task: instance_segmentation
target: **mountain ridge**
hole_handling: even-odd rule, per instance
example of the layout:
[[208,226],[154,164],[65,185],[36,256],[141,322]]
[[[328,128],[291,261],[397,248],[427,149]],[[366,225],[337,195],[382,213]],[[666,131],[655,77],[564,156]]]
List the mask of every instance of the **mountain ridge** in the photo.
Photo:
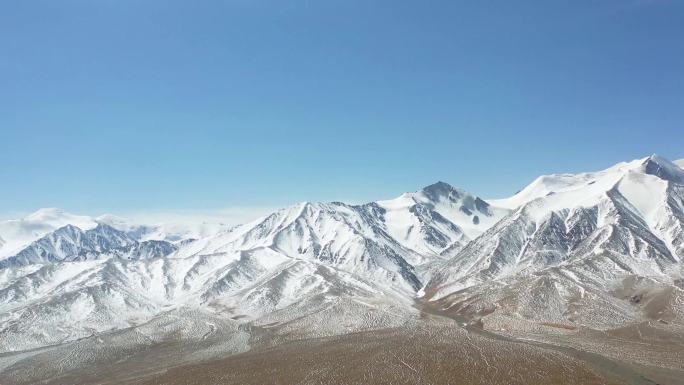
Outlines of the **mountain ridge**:
[[[437,211],[471,224],[474,215],[493,216],[489,207],[480,199],[443,183],[388,201],[354,205],[337,202],[325,203],[305,202],[279,210],[253,221],[197,239],[187,239],[177,242],[143,241],[131,227],[118,230],[101,222],[86,232],[68,224],[35,241],[21,252],[4,260],[0,268],[0,309],[8,318],[0,319],[5,338],[15,349],[30,348],[69,341],[83,336],[85,323],[92,334],[133,325],[160,316],[162,311],[196,308],[208,313],[219,313],[258,323],[276,318],[282,322],[303,317],[314,317],[335,303],[357,301],[401,308],[408,312],[416,292],[423,286],[430,264],[439,259],[441,249],[465,239],[464,231]],[[389,215],[401,215],[414,221],[413,238],[397,240],[391,233]],[[62,332],[38,338],[33,337],[48,323]],[[48,313],[43,322],[29,323],[27,316]],[[368,305],[361,305],[357,311],[368,311]],[[79,309],[76,317],[70,309]]]
[[[68,223],[45,234],[0,262],[0,338],[0,352],[21,351],[65,343],[114,330],[135,329],[140,325],[190,316],[189,325],[221,319],[238,328],[277,328],[302,336],[327,336],[394,325],[391,313],[419,319],[418,302],[477,320],[487,327],[531,328],[548,323],[603,330],[651,321],[684,326],[684,266],[684,169],[665,159],[652,155],[596,172],[542,176],[506,201],[487,201],[442,181],[392,199],[360,204],[305,202],[275,211],[248,223],[219,230],[197,238],[149,239],[160,229],[131,226],[124,219],[100,216],[88,230]],[[65,212],[53,209],[41,211],[39,217],[53,218]]]
[[[491,322],[524,323],[533,320],[571,325],[583,324],[605,329],[650,319],[665,322],[682,322],[682,291],[674,283],[682,277],[684,213],[683,170],[663,158],[652,156],[631,162],[622,163],[600,172],[539,178],[515,197],[522,203],[516,210],[463,249],[451,251],[446,262],[436,270],[426,288],[426,298],[456,312],[471,314],[486,311]],[[670,305],[661,305],[660,315],[655,315],[645,306],[629,302],[630,296],[654,296],[664,290],[670,294],[658,300]],[[632,292],[627,298],[614,293]],[[634,280],[641,282],[638,287],[631,287]],[[596,311],[596,305],[604,309],[603,313]],[[553,306],[549,306],[548,298],[553,298]],[[539,189],[541,180],[545,189]]]

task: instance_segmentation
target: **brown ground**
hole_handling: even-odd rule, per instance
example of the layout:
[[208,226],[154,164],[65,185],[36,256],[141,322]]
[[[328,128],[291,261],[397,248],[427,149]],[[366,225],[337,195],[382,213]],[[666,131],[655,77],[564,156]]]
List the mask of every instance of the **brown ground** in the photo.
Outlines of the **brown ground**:
[[390,330],[361,333],[331,338],[295,342],[265,349],[261,349],[214,361],[178,367],[144,379],[127,381],[126,384],[151,385],[278,384],[455,384],[463,385],[474,384],[624,384],[625,382],[599,374],[581,361],[558,352],[520,344],[492,340],[458,330],[437,327],[433,330]]
[[554,328],[568,330],[572,331],[577,330],[577,327],[576,327],[572,325],[567,325],[558,323],[546,322],[540,322],[540,325],[546,326]]
[[[673,332],[643,326],[636,333],[629,329],[614,331],[620,335],[604,333],[570,331],[566,334],[505,336],[482,329],[480,323],[461,328],[462,320],[453,320],[426,308],[421,321],[408,322],[404,327],[369,331],[325,338],[294,340],[282,337],[288,334],[276,328],[252,330],[251,350],[240,354],[200,362],[188,359],[196,347],[183,343],[166,342],[147,346],[124,354],[95,357],[81,368],[55,371],[40,371],[42,364],[54,365],[58,360],[53,354],[27,361],[0,374],[0,385],[77,385],[165,385],[274,384],[278,385],[349,384],[473,385],[522,384],[586,384],[681,385],[684,372],[680,362],[681,341],[672,339]],[[218,333],[214,342],[223,341],[226,337]],[[49,377],[40,373],[51,373],[48,380],[35,381]],[[186,361],[179,361],[178,357],[188,357]]]

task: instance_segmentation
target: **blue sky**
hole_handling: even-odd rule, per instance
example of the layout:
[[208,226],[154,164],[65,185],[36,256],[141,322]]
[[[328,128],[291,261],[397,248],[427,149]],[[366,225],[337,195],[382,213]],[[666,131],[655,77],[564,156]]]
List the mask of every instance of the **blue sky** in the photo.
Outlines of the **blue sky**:
[[487,198],[511,195],[541,173],[589,171],[654,153],[674,159],[684,157],[684,2],[672,0],[534,1],[410,1],[336,0],[248,1],[27,0],[1,2],[0,11],[0,212],[24,212],[51,206],[87,213],[147,210],[207,210],[230,207],[273,207],[306,200],[364,201],[392,197],[441,179]]

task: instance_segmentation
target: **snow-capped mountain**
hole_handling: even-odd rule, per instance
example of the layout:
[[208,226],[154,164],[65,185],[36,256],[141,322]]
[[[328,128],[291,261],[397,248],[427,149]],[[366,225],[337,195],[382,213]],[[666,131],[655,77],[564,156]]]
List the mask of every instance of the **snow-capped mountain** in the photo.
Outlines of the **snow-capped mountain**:
[[17,266],[38,263],[48,263],[86,259],[90,259],[95,255],[128,246],[136,242],[124,233],[106,225],[98,224],[94,229],[84,230],[72,225],[66,225],[33,242],[26,248],[16,254],[2,261],[0,266]]
[[405,193],[396,199],[376,202],[377,206],[383,210],[380,219],[383,227],[391,236],[406,248],[425,255],[439,254],[448,247],[455,248],[460,248],[481,234],[505,215],[509,210],[492,206],[483,200],[460,189],[455,188],[444,182],[438,182],[414,193]]
[[[453,311],[484,312],[498,311],[524,318],[567,323],[579,322],[613,326],[645,316],[644,307],[631,305],[628,299],[633,295],[658,296],[658,302],[681,304],[682,290],[673,289],[674,282],[682,277],[682,259],[684,255],[684,171],[672,162],[657,156],[619,164],[601,172],[542,176],[511,198],[489,202],[506,207],[518,207],[480,237],[463,248],[444,252],[450,259],[434,273],[426,291],[430,300],[446,302]],[[648,315],[657,319],[673,309],[664,306],[660,315]],[[663,289],[667,292],[665,300],[659,295]],[[600,306],[603,312],[595,311]]]
[[[161,225],[135,224],[114,216],[66,218],[52,221],[18,220],[27,229],[29,222],[41,229],[22,238],[13,236],[21,232],[0,232],[3,240],[22,245],[0,261],[0,352],[30,349],[157,321],[170,322],[186,310],[199,319],[222,319],[263,328],[299,323],[287,333],[339,334],[365,327],[382,327],[382,316],[366,317],[367,313],[415,312],[414,301],[433,301],[452,311],[494,319],[502,318],[611,327],[648,318],[669,322],[681,319],[684,309],[682,292],[684,247],[684,169],[665,159],[653,156],[591,173],[542,176],[513,197],[489,202],[442,182],[392,199],[357,205],[307,202],[285,208],[243,225],[210,230],[206,234],[172,233]],[[302,321],[311,327],[301,329]]]
[[60,209],[52,208],[43,208],[21,219],[17,219],[0,221],[0,260],[15,255],[33,242],[65,226],[72,226],[84,231],[93,229],[100,224],[106,225],[114,229],[125,233],[127,237],[131,238],[137,241],[165,241],[177,243],[191,239],[206,237],[234,227],[217,221],[211,223],[186,220],[179,223],[181,216],[174,221],[165,223],[141,223],[109,214],[93,217],[72,214]]
[[28,246],[12,256],[0,261],[0,267],[16,267],[34,264],[44,264],[115,257],[130,259],[143,259],[167,256],[178,248],[174,244],[164,241],[138,241],[127,233],[99,222],[96,227],[85,231],[72,225],[66,225],[33,242]]
[[87,230],[97,226],[97,222],[91,218],[86,216],[73,215],[62,210],[54,208],[45,208],[37,211],[21,219],[0,221],[0,259],[16,252],[30,243],[59,228],[69,225],[75,226],[83,230]]
[[[141,241],[136,229],[109,219],[119,230],[100,222],[92,229],[83,231],[69,224],[35,241],[22,251],[6,259],[0,274],[0,313],[4,313],[3,339],[15,349],[33,347],[80,338],[83,334],[131,326],[158,316],[161,312],[184,307],[196,307],[255,322],[283,320],[317,314],[337,302],[354,299],[390,304],[399,303],[410,306],[417,291],[423,286],[430,263],[441,260],[440,251],[448,247],[459,248],[507,211],[492,207],[480,199],[441,182],[414,193],[407,193],[394,200],[355,205],[340,203],[303,203],[277,211],[255,221],[209,236],[177,243]],[[48,324],[62,332],[46,335],[36,333]],[[47,314],[38,321],[30,322],[38,314]],[[405,221],[402,228],[395,223],[400,220]]]

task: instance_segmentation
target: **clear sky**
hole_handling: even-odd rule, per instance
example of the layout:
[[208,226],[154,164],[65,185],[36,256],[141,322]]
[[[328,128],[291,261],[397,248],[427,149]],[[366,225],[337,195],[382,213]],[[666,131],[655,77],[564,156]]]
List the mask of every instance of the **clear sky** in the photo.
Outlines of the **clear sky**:
[[511,195],[541,173],[590,171],[654,153],[673,159],[684,157],[684,2],[679,0],[453,1],[296,0],[154,1],[120,0],[1,1],[0,6],[0,212],[24,212],[50,206],[85,213],[279,206],[306,200],[362,201],[389,198],[441,179],[487,198]]

